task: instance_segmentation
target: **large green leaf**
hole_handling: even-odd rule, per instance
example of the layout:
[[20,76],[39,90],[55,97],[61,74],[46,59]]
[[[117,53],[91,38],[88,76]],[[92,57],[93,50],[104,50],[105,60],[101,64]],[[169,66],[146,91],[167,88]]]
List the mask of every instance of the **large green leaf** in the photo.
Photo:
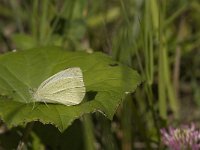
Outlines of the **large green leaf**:
[[[59,128],[60,131],[65,130],[73,121],[86,113],[91,113],[97,111],[104,113],[111,120],[117,108],[128,92],[133,92],[140,82],[140,77],[137,72],[112,60],[109,56],[101,53],[96,53],[90,54],[82,52],[69,52],[57,47],[47,47],[45,48],[40,48],[8,53],[0,56],[0,115],[4,122],[10,127],[26,124],[28,122],[39,120],[41,122],[45,124],[52,124]],[[42,81],[61,70],[71,67],[76,67],[78,66],[83,70],[84,81],[88,95],[93,93],[93,97],[87,96],[91,99],[75,106],[66,106],[58,104],[50,104],[46,105],[42,103],[36,103],[35,108],[33,103],[29,103],[33,100],[29,89],[34,89],[38,87]]]

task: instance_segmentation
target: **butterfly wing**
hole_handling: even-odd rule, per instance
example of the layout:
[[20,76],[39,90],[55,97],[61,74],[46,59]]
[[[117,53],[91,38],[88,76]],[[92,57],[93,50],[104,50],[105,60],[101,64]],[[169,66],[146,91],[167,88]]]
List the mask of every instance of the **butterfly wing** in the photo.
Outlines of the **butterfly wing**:
[[80,103],[83,99],[85,95],[85,88],[83,80],[83,76],[80,68],[74,67],[76,68],[71,68],[61,71],[58,73],[52,76],[43,82],[39,87],[34,96],[37,101],[45,102],[50,103],[60,103],[66,105],[75,105]]

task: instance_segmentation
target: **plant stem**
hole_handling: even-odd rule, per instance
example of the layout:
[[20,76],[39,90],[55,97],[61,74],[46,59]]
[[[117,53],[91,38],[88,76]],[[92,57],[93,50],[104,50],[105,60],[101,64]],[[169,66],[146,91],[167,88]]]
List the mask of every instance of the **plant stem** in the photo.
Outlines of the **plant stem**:
[[27,124],[25,130],[25,132],[22,137],[17,147],[17,150],[23,150],[23,149],[28,138],[30,133],[31,132],[34,125],[34,122],[31,122]]
[[83,118],[83,123],[84,137],[85,145],[85,149],[90,150],[94,150],[95,148],[95,144],[94,146],[95,142],[95,138],[93,129],[94,129],[91,116],[89,115],[84,115]]
[[[180,85],[179,80],[180,80],[179,78],[180,74],[181,54],[181,46],[178,44],[176,48],[175,55],[174,71],[173,76],[173,81],[176,97],[178,100],[179,96],[179,83]],[[182,16],[179,26],[178,38],[177,36],[178,43],[182,42],[183,39],[185,35],[184,36],[184,32],[185,34],[184,29],[185,20]]]

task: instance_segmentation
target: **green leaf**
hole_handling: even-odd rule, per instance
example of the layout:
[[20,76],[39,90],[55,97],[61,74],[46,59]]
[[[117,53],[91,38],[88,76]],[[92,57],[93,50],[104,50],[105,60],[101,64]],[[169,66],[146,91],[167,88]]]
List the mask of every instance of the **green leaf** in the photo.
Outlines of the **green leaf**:
[[[39,121],[45,124],[53,124],[61,131],[63,131],[76,119],[87,113],[92,113],[99,110],[111,120],[116,110],[128,92],[133,92],[137,86],[141,81],[140,77],[137,72],[128,67],[124,66],[117,62],[112,60],[110,57],[102,53],[94,53],[90,54],[82,52],[69,52],[57,47],[44,47],[42,48],[32,49],[28,50],[8,53],[0,56],[0,115],[3,121],[10,127],[22,125],[32,121]],[[43,103],[37,103],[34,107],[32,96],[30,93],[30,89],[36,89],[41,83],[43,81],[52,75],[64,69],[71,67],[77,67],[77,66],[81,68],[83,72],[84,81],[90,100],[75,106],[68,106],[57,104],[48,104],[48,107]],[[91,98],[90,93],[95,93]]]

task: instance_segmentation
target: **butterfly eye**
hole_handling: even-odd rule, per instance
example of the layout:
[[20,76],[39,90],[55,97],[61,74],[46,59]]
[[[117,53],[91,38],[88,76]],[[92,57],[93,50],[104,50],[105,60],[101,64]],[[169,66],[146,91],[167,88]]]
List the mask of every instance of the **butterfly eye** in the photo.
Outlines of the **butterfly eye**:
[[37,89],[29,88],[28,90],[30,94],[33,94],[36,90]]

